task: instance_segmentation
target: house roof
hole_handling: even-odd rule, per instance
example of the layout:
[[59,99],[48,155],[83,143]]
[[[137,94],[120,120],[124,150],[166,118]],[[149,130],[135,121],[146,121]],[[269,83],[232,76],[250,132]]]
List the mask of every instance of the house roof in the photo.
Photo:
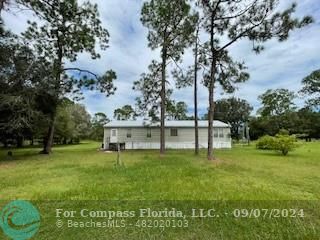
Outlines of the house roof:
[[[106,124],[104,127],[109,128],[115,127],[119,128],[126,127],[158,127],[160,126],[160,122],[153,122],[141,120],[131,120],[129,121],[112,121]],[[166,121],[165,122],[165,127],[194,127],[194,120],[176,120],[174,121],[168,120]],[[213,126],[216,127],[230,127],[229,125],[220,121],[216,120],[213,121]],[[201,127],[208,127],[208,121],[200,120],[202,121],[198,121],[198,126]]]

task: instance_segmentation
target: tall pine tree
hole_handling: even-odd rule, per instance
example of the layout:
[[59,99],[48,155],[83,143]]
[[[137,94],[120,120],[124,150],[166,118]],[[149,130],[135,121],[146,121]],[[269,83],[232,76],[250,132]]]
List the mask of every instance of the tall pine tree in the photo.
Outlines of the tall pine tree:
[[207,54],[206,58],[209,69],[204,80],[204,84],[208,89],[209,94],[208,129],[208,149],[207,154],[208,160],[214,160],[213,149],[213,130],[214,108],[214,91],[219,83],[226,92],[233,92],[235,88],[234,84],[248,80],[249,76],[245,71],[244,63],[240,63],[233,60],[228,51],[231,46],[242,39],[246,39],[252,42],[253,50],[258,53],[264,48],[261,44],[273,38],[277,38],[280,41],[284,41],[289,38],[289,33],[296,28],[300,28],[312,22],[312,18],[308,16],[303,18],[302,20],[292,17],[296,8],[296,4],[281,12],[275,12],[280,2],[276,0],[242,0],[234,1],[212,0],[199,0],[200,6],[205,17],[203,27],[208,36],[206,44],[207,50]]
[[161,76],[161,90],[160,94],[161,102],[161,114],[160,118],[161,122],[160,133],[160,153],[162,156],[165,152],[165,129],[166,93],[166,83],[167,85],[166,74],[167,66],[171,60],[175,62],[179,61],[185,49],[190,43],[190,37],[194,31],[194,25],[197,17],[190,14],[190,7],[185,0],[178,0],[174,1],[170,0],[151,0],[144,3],[141,15],[141,20],[144,26],[148,28],[149,32],[148,34],[149,46],[152,50],[159,49],[161,50],[161,66],[160,70]]

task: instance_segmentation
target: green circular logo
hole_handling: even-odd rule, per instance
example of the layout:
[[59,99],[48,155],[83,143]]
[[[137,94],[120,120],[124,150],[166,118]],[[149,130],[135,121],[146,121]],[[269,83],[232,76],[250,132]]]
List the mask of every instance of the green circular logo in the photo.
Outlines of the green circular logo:
[[3,208],[0,212],[0,226],[5,234],[9,237],[14,240],[25,240],[29,239],[36,234],[40,226],[40,215],[38,210],[29,202],[25,201],[17,200],[10,203]]

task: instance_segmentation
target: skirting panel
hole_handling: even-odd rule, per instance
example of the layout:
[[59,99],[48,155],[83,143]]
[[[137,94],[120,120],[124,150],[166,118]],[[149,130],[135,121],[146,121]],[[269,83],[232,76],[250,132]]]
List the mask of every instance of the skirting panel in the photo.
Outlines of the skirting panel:
[[[125,148],[128,149],[160,149],[160,143],[152,142],[126,142],[125,144]],[[192,142],[166,142],[166,149],[193,149],[196,145]],[[231,148],[231,142],[214,142],[214,148]],[[207,143],[205,142],[201,142],[203,143],[199,143],[199,147],[202,148],[207,148]]]

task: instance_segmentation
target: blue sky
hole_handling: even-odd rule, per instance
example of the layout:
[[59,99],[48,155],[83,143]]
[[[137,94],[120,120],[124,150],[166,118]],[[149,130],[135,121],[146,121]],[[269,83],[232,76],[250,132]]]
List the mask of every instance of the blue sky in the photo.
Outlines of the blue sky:
[[[76,62],[71,64],[101,74],[110,68],[116,71],[118,77],[115,83],[118,89],[115,95],[108,98],[97,92],[85,92],[85,98],[82,102],[91,114],[98,112],[104,112],[111,118],[115,109],[126,104],[134,105],[138,93],[132,90],[133,82],[139,79],[140,74],[145,72],[151,60],[159,58],[159,51],[151,51],[147,46],[147,29],[143,27],[140,21],[140,12],[143,0],[94,0],[99,6],[100,15],[103,25],[107,28],[110,34],[110,46],[106,51],[101,52],[102,58],[94,61],[86,54],[81,54]],[[305,0],[299,1],[296,16],[312,15],[316,22],[306,28],[293,31],[288,41],[281,43],[273,40],[265,44],[266,50],[257,55],[251,51],[251,44],[245,40],[234,45],[230,50],[231,54],[236,60],[245,61],[251,78],[245,83],[238,85],[238,89],[233,95],[247,100],[255,109],[259,108],[258,96],[268,89],[287,88],[293,91],[298,91],[301,87],[302,78],[320,67],[320,7],[319,0]],[[24,31],[26,24],[26,19],[32,17],[28,12],[17,12],[13,14],[3,13],[5,24],[13,31],[17,33]],[[176,101],[184,101],[188,104],[191,115],[193,110],[192,93],[192,87],[180,90],[175,89],[173,96]],[[208,103],[207,89],[200,87],[199,92],[199,106],[201,114],[206,111]],[[193,60],[190,48],[184,56],[184,65],[192,64]],[[281,0],[280,9],[288,6],[294,1],[288,0]],[[216,93],[217,98],[230,97],[217,88]],[[303,103],[304,99],[300,98],[295,101],[300,107]]]

